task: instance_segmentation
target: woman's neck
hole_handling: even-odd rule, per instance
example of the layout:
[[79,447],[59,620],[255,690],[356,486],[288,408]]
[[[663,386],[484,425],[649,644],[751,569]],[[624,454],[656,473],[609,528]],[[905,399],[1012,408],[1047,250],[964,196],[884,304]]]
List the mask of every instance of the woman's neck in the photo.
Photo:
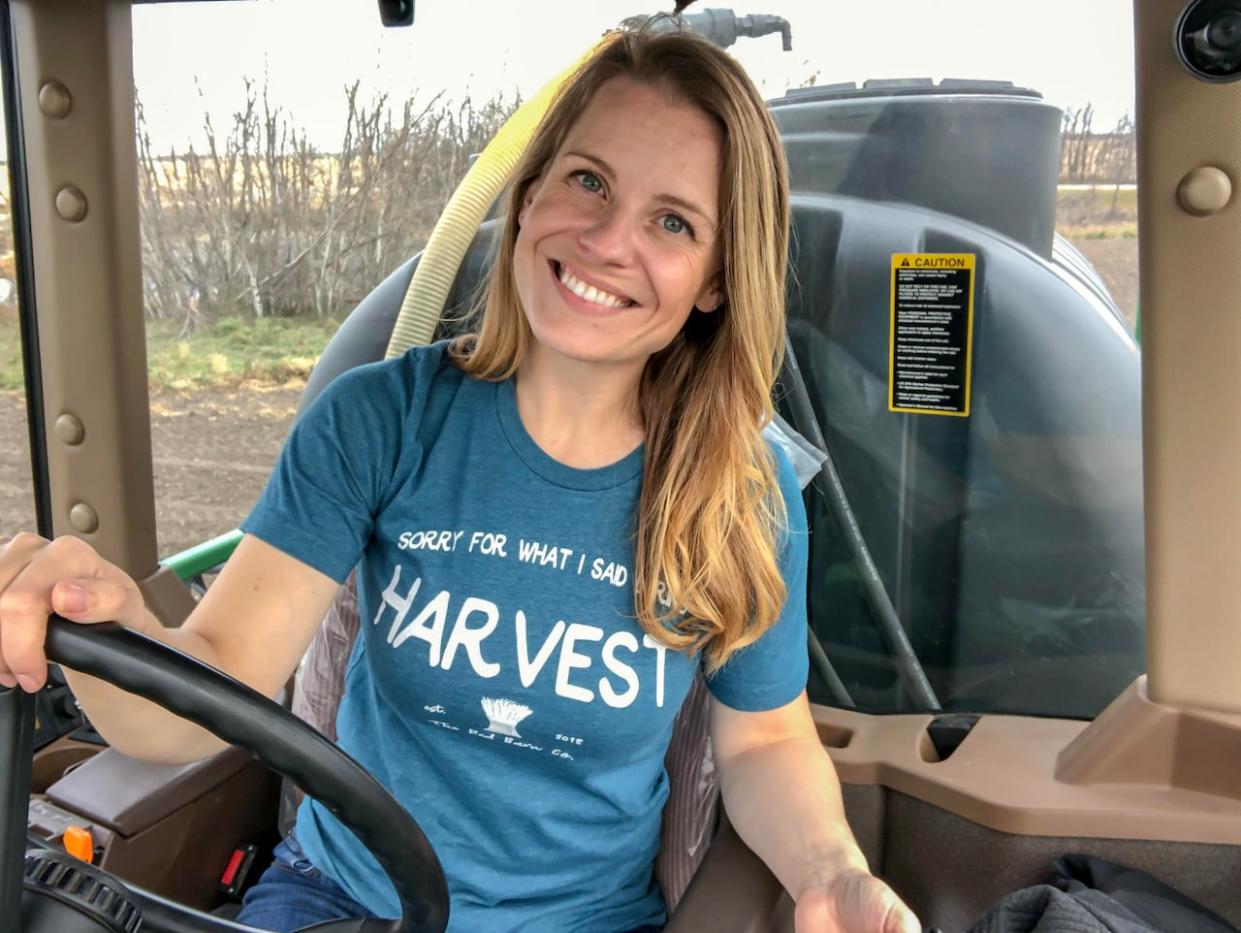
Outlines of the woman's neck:
[[570,467],[589,469],[607,466],[622,459],[642,443],[644,436],[637,399],[642,368],[598,365],[578,362],[544,350],[536,344],[520,368],[516,378],[517,407],[523,426],[540,448],[553,459]]

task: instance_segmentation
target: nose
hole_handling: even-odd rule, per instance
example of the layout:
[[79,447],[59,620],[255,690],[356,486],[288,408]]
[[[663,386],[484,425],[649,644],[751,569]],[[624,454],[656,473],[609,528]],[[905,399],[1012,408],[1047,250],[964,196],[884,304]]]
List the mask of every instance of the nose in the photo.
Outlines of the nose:
[[578,235],[579,245],[585,255],[603,264],[624,265],[632,259],[635,243],[635,219],[627,214],[620,205],[614,203],[606,206],[591,218]]

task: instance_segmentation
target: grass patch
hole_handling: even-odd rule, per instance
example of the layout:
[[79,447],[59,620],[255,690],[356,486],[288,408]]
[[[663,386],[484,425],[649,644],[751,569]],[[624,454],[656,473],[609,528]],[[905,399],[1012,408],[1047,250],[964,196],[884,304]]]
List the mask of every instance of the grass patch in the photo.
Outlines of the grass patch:
[[1103,240],[1108,239],[1136,239],[1138,235],[1137,225],[1132,223],[1116,223],[1118,224],[1091,225],[1063,228],[1059,229],[1061,233],[1073,239]]
[[15,308],[0,308],[0,389],[11,390],[23,390],[25,385],[23,372],[20,327]]
[[311,317],[261,318],[228,317],[183,337],[178,327],[162,322],[147,322],[148,368],[152,385],[177,389],[208,386],[235,385],[243,383],[282,384],[305,379],[339,324],[336,320]]
[[[162,321],[147,321],[147,341],[149,380],[152,387],[177,389],[230,386],[245,384],[280,385],[304,381],[339,324],[337,320],[309,316],[259,319],[235,317],[225,318],[183,337],[178,326]],[[19,323],[14,311],[0,310],[0,389],[23,389]]]
[[1096,239],[1131,238],[1137,236],[1137,189],[1117,190],[1113,185],[1083,189],[1057,189],[1056,229],[1068,237]]
[[1117,190],[1114,186],[1100,185],[1092,188],[1075,189],[1071,188],[1057,188],[1057,206],[1069,203],[1073,203],[1084,206],[1090,206],[1102,212],[1111,210],[1137,212],[1137,188],[1128,188]]

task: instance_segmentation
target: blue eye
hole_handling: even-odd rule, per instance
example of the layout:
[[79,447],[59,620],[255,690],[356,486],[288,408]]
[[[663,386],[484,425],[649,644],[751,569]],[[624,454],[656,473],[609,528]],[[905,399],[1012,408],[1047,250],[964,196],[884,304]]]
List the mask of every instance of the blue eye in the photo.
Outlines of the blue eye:
[[588,170],[580,170],[572,173],[572,177],[578,178],[579,183],[588,190],[594,193],[602,193],[603,189],[603,184],[596,174]]
[[688,232],[692,235],[692,230],[686,221],[682,218],[675,214],[666,214],[661,219],[661,223],[665,230],[674,234],[679,234]]

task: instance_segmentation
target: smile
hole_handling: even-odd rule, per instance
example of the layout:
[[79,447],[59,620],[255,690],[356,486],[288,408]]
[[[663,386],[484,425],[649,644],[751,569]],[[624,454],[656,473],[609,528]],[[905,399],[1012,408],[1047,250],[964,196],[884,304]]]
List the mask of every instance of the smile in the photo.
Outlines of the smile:
[[618,309],[629,307],[637,303],[627,297],[610,293],[589,284],[574,276],[566,265],[553,260],[550,263],[553,273],[563,286],[574,295],[583,301],[603,308]]

